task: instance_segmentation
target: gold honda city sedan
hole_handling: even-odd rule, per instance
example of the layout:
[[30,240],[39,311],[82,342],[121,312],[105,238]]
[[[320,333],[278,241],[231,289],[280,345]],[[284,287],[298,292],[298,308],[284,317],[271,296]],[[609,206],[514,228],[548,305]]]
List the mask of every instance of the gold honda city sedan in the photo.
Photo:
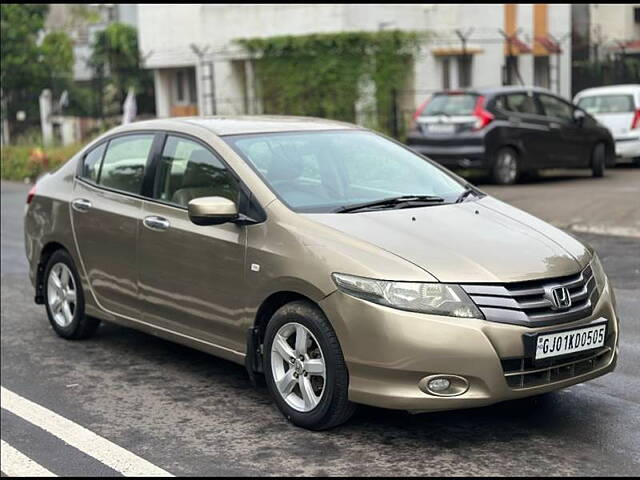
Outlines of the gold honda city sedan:
[[275,402],[286,418],[300,426],[320,431],[348,420],[357,403],[416,412],[476,407],[560,389],[613,371],[617,360],[619,327],[612,288],[594,251],[571,236],[526,213],[489,196],[447,170],[390,139],[358,126],[318,119],[261,117],[189,118],[147,121],[116,128],[91,143],[56,171],[40,179],[29,194],[25,218],[25,241],[36,302],[45,305],[52,328],[64,339],[82,339],[94,334],[101,320],[132,327],[245,365],[253,382],[263,378]]

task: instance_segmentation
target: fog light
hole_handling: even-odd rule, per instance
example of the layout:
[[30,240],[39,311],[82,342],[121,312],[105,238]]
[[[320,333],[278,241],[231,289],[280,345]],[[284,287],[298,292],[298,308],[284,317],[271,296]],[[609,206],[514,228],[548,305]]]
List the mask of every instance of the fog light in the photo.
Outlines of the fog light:
[[418,383],[419,389],[425,393],[430,395],[442,397],[452,397],[462,395],[468,391],[469,387],[469,381],[465,378],[461,376],[449,374],[435,374],[422,378]]
[[444,378],[437,378],[428,382],[428,389],[434,392],[442,392],[450,388],[451,383],[448,379]]

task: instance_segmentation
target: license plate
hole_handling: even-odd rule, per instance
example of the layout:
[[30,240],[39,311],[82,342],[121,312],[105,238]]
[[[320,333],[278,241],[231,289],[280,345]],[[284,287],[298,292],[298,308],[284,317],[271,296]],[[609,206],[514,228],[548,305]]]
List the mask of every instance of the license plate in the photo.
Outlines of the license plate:
[[428,131],[432,133],[453,133],[455,130],[455,125],[451,124],[432,124],[428,125]]
[[535,360],[570,354],[604,346],[606,329],[606,322],[595,326],[562,332],[541,335],[537,336]]

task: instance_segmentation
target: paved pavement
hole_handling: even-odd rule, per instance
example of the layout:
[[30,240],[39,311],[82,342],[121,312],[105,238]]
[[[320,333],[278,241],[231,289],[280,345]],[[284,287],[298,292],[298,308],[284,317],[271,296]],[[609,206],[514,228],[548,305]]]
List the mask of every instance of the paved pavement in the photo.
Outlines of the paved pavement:
[[[293,427],[283,420],[264,388],[252,388],[241,366],[122,327],[104,324],[94,339],[72,343],[57,338],[47,323],[44,307],[32,303],[33,292],[26,275],[21,223],[26,189],[23,185],[2,183],[1,200],[1,349],[3,473],[9,464],[27,469],[35,464],[57,475],[108,475],[168,472],[175,475],[586,475],[632,475],[640,473],[640,281],[640,238],[575,234],[595,246],[614,285],[622,320],[621,357],[617,371],[599,379],[539,398],[504,403],[480,409],[416,415],[373,408],[362,408],[348,424],[328,432],[315,433]],[[531,210],[561,183],[591,182],[586,180],[557,180],[501,189],[496,196],[531,200],[518,206]]]
[[524,181],[524,183],[512,186],[483,185],[483,178],[476,182],[484,191],[549,222],[559,227],[581,232],[640,237],[640,168],[628,167],[618,167],[608,170],[604,178],[593,178],[589,170],[560,170],[544,172],[539,177]]

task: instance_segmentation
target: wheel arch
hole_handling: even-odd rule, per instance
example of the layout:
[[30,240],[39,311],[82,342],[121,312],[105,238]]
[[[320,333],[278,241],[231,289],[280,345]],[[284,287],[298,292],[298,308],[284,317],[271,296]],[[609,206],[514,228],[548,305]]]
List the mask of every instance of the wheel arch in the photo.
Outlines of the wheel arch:
[[264,372],[262,361],[262,347],[264,340],[266,326],[273,315],[278,309],[287,304],[296,301],[304,301],[309,303],[320,310],[325,316],[330,323],[326,314],[317,302],[309,296],[294,290],[283,290],[272,293],[264,299],[257,310],[252,327],[247,330],[247,342],[246,349],[245,366],[253,383],[257,383],[256,374]]
[[45,243],[41,250],[37,265],[35,285],[35,304],[44,304],[44,279],[45,269],[50,257],[58,250],[64,250],[69,254],[69,249],[64,245],[57,241],[50,241]]

